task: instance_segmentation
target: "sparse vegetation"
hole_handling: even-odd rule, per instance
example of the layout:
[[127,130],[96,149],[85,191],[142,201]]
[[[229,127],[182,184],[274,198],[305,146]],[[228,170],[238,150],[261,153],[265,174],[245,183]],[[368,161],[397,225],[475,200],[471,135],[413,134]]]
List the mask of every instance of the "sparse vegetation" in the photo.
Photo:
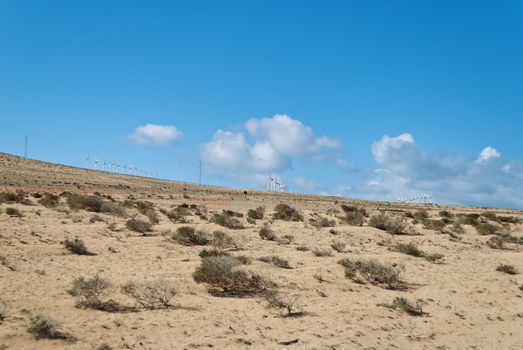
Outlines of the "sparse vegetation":
[[382,264],[374,260],[356,260],[354,261],[346,258],[339,261],[339,264],[345,268],[345,273],[346,277],[350,278],[356,282],[361,283],[360,277],[375,285],[382,285],[389,289],[405,289],[405,283],[400,279],[401,274],[400,270],[395,266]]
[[464,225],[467,225],[476,226],[481,223],[480,222],[479,217],[480,219],[480,215],[475,213],[471,213],[467,214],[459,214],[457,215],[460,223]]
[[291,295],[287,293],[281,293],[274,290],[266,290],[262,295],[264,300],[268,303],[268,307],[277,309],[283,312],[286,312],[286,316],[290,317],[293,316],[298,316],[304,314],[301,312],[296,312],[296,310],[300,305],[300,298],[295,295]]
[[121,288],[122,292],[132,298],[141,306],[147,309],[164,309],[172,307],[172,300],[176,296],[177,292],[175,284],[166,280],[158,280],[153,282],[139,283],[129,282]]
[[328,218],[321,217],[323,218],[315,219],[311,219],[310,221],[311,225],[312,225],[318,229],[326,227],[335,227],[336,225],[336,221],[327,219]]
[[237,219],[238,215],[235,214],[238,214],[229,210],[225,210],[220,214],[215,214],[213,218],[213,222],[221,226],[223,226],[230,229],[242,229],[244,228],[240,221]]
[[83,241],[77,238],[76,238],[72,240],[66,239],[63,243],[66,249],[73,253],[80,255],[95,255],[91,252],[90,252]]
[[[44,193],[37,202],[48,208],[53,208],[59,205],[59,196],[52,194],[48,193]],[[34,197],[37,198],[39,197]]]
[[217,248],[222,249],[227,249],[231,248],[237,250],[241,249],[240,245],[237,240],[236,240],[231,236],[225,232],[218,230],[213,232],[213,234],[212,245]]
[[94,212],[110,213],[115,214],[121,216],[125,216],[125,212],[122,206],[116,203],[104,200],[101,196],[97,195],[93,195],[67,194],[67,203],[71,209],[76,210],[84,210]]
[[361,226],[364,224],[367,214],[365,209],[354,206],[342,205],[341,207],[345,215],[342,219],[343,222],[348,224],[352,226]]
[[512,265],[505,264],[498,266],[496,269],[496,271],[502,272],[510,275],[514,275],[519,274],[519,271]]
[[273,214],[273,219],[277,220],[292,221],[303,221],[303,216],[294,208],[286,204],[278,204],[274,209],[275,212]]
[[287,269],[291,269],[291,268],[287,259],[284,259],[277,256],[264,256],[266,257],[261,257],[256,260],[271,264],[277,267]]
[[439,212],[439,216],[443,218],[452,219],[454,216],[451,212],[446,210],[443,210]]
[[206,232],[200,230],[196,230],[194,227],[184,226],[178,228],[173,238],[180,243],[186,245],[200,245],[200,246],[209,244],[210,240]]
[[148,222],[139,219],[131,218],[133,219],[129,219],[126,223],[126,226],[129,230],[134,231],[140,233],[146,233],[151,231],[151,229],[152,225]]
[[203,258],[201,264],[196,270],[193,275],[194,280],[198,283],[206,283],[215,288],[219,289],[224,293],[230,295],[238,295],[256,293],[264,290],[272,284],[269,281],[257,273],[253,273],[240,268],[241,263],[237,258],[230,256],[213,256]]
[[328,248],[315,247],[312,251],[315,256],[320,257],[329,257],[333,256],[333,255],[332,251]]
[[500,230],[500,227],[489,223],[480,223],[475,226],[477,232],[481,235],[493,235],[497,234]]
[[369,221],[369,226],[383,230],[391,234],[402,235],[409,234],[408,230],[408,226],[406,220],[402,217],[397,216],[393,217],[383,213],[379,213],[372,216]]
[[414,305],[405,298],[401,297],[397,297],[393,300],[393,304],[383,304],[380,306],[384,306],[395,310],[399,310],[404,312],[412,316],[421,316],[425,315],[420,304],[417,301],[415,305]]
[[424,252],[418,248],[416,244],[412,242],[408,243],[397,243],[393,246],[392,250],[398,252],[416,257],[421,257],[426,256]]
[[21,192],[14,193],[8,192],[0,192],[0,204],[5,203],[16,203],[20,202],[25,198],[25,194]]
[[463,227],[459,222],[455,222],[452,226],[451,229],[451,231],[457,234],[464,234],[465,232],[464,228]]
[[504,249],[504,244],[503,240],[499,237],[497,236],[496,236],[489,238],[486,242],[487,246],[488,246],[493,249]]
[[340,253],[343,253],[345,250],[347,245],[345,242],[338,240],[333,240],[331,244],[331,248]]
[[199,254],[200,257],[203,258],[214,256],[230,256],[230,253],[226,252],[222,250],[216,249],[212,248],[214,249],[203,249]]
[[294,240],[294,236],[292,235],[285,235],[278,239],[278,243],[281,245],[287,245],[291,244]]
[[0,324],[4,321],[7,316],[7,307],[5,303],[1,300],[0,301]]

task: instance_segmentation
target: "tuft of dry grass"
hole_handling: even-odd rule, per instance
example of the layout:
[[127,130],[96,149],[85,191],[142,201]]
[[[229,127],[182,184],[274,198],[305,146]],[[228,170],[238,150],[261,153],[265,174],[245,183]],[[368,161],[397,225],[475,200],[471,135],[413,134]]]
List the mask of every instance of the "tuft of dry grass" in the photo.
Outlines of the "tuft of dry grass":
[[278,238],[275,232],[266,225],[260,229],[259,234],[260,238],[265,240],[276,241],[278,240]]
[[58,324],[56,321],[46,316],[38,315],[32,319],[27,331],[34,336],[36,340],[43,339],[66,340],[71,341],[75,341],[74,337],[71,336],[58,330],[57,331]]
[[369,221],[369,226],[383,230],[391,234],[400,235],[404,235],[409,234],[408,229],[409,228],[405,218],[397,216],[393,217],[383,213],[379,213],[372,216]]
[[513,265],[503,264],[496,268],[496,271],[502,272],[510,275],[514,275],[519,274],[519,272]]
[[278,204],[274,209],[275,212],[273,214],[273,219],[277,220],[292,221],[303,221],[303,216],[294,208],[286,204]]
[[63,243],[66,249],[73,253],[80,255],[95,255],[94,253],[90,252],[83,241],[77,238],[76,238],[72,240],[66,239]]
[[333,256],[333,255],[332,251],[328,248],[315,247],[312,251],[315,256],[320,257],[329,257]]
[[268,307],[277,309],[281,311],[281,312],[285,312],[287,317],[294,317],[303,315],[303,312],[298,312],[297,310],[301,305],[299,296],[285,293],[278,292],[274,290],[266,290],[262,295],[263,299],[267,302]]
[[339,264],[345,268],[345,273],[346,277],[350,278],[356,282],[362,282],[358,277],[362,277],[373,285],[383,285],[388,289],[396,290],[405,288],[405,284],[401,278],[401,271],[395,266],[382,264],[374,260],[351,260],[346,258],[339,261]]
[[401,297],[397,297],[393,300],[392,304],[380,304],[380,306],[384,306],[395,310],[399,310],[404,312],[412,316],[422,316],[427,314],[423,312],[421,305],[417,301],[416,304],[412,304],[408,299]]
[[138,219],[136,219],[132,218],[134,219],[130,219],[126,222],[126,226],[129,230],[140,233],[146,233],[151,231],[152,225],[148,222]]
[[173,237],[175,240],[184,245],[197,245],[201,246],[209,244],[210,240],[206,232],[197,230],[193,227],[188,226],[184,226],[178,228],[175,235]]
[[339,240],[335,240],[331,242],[331,248],[340,253],[342,253],[345,251],[347,244],[344,242]]
[[287,269],[291,269],[291,268],[287,259],[284,259],[277,256],[264,256],[266,257],[261,257],[256,260],[271,264],[277,267]]
[[124,294],[132,298],[141,306],[147,309],[153,310],[158,309],[166,309],[172,307],[172,301],[177,293],[176,285],[172,282],[165,280],[158,280],[156,281],[140,283],[130,282],[126,283],[121,289]]

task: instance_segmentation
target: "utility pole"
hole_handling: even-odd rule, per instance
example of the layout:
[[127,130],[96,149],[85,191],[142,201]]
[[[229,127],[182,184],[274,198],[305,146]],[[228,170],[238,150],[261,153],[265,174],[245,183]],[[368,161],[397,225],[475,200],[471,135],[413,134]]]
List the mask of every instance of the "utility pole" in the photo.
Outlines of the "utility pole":
[[24,154],[24,158],[27,158],[28,146],[28,137],[29,136],[25,135],[25,145]]

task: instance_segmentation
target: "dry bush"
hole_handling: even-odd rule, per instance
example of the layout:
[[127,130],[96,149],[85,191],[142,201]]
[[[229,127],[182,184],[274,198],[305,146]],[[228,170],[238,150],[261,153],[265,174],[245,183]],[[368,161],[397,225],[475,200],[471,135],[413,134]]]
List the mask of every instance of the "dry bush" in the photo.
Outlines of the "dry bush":
[[165,280],[152,281],[154,282],[140,283],[129,282],[120,288],[124,294],[133,298],[138,304],[147,309],[164,309],[172,307],[172,301],[177,293],[175,283]]
[[457,214],[459,221],[461,224],[466,225],[476,226],[481,223],[480,222],[479,217],[480,219],[480,215],[475,213],[471,213],[469,214]]
[[487,246],[488,246],[493,249],[504,249],[504,240],[497,236],[492,237],[486,241]]
[[89,220],[90,223],[103,222],[104,222],[104,219],[101,217],[97,215],[93,215],[95,216],[92,216]]
[[409,242],[411,243],[397,243],[393,246],[392,250],[398,252],[416,257],[424,257],[425,253],[417,247],[417,245],[413,242]]
[[44,193],[42,197],[38,200],[38,203],[48,208],[53,208],[59,205],[59,196],[53,194],[45,193]]
[[268,307],[277,309],[283,312],[286,312],[286,316],[290,317],[303,315],[303,312],[298,312],[295,310],[301,307],[300,302],[300,298],[295,295],[291,295],[287,293],[282,293],[272,290],[266,290],[262,295],[263,299],[268,303]]
[[383,213],[379,213],[372,216],[369,221],[369,226],[383,230],[391,234],[400,235],[409,234],[408,230],[409,228],[405,218],[396,216],[392,217]]
[[278,238],[275,232],[272,230],[266,225],[263,225],[265,226],[261,228],[259,232],[259,236],[263,239],[265,240],[276,241]]
[[345,215],[342,219],[343,222],[348,224],[352,226],[361,226],[364,224],[367,214],[365,209],[354,206],[342,205],[341,207]]
[[295,237],[292,235],[285,235],[278,239],[278,243],[281,245],[287,245],[291,244],[294,240]]
[[6,214],[12,217],[21,217],[23,216],[21,212],[16,208],[9,207],[5,209]]
[[98,212],[115,214],[121,216],[125,216],[125,212],[123,207],[119,204],[104,200],[101,196],[97,195],[89,195],[71,194],[67,194],[67,203],[71,209],[76,210],[84,210],[94,212]]
[[77,238],[73,240],[66,239],[63,243],[66,249],[73,253],[80,255],[95,255],[94,253],[90,252],[83,241]]
[[514,275],[519,274],[519,272],[513,265],[509,265],[505,264],[503,265],[501,265],[496,268],[496,271],[502,272],[510,275]]
[[210,243],[210,240],[206,232],[201,231],[189,226],[185,226],[177,228],[176,234],[172,237],[180,243],[186,245],[206,245]]
[[343,259],[338,262],[345,268],[345,273],[346,277],[350,278],[357,282],[361,282],[358,277],[362,277],[373,285],[384,285],[386,288],[396,290],[405,288],[405,283],[400,279],[401,271],[395,266],[382,264],[374,260],[357,260]]
[[335,227],[336,225],[336,221],[327,219],[328,218],[321,218],[317,220],[314,219],[310,219],[310,221],[311,225],[318,229],[326,227]]
[[126,226],[129,230],[134,231],[140,233],[146,233],[151,231],[151,229],[152,225],[148,222],[139,219],[131,218],[133,219],[129,219],[126,223]]
[[331,244],[331,248],[340,253],[343,253],[345,250],[347,245],[345,242],[338,240],[333,240]]
[[169,212],[163,209],[160,209],[160,212],[167,216],[172,222],[177,223],[186,223],[187,221],[186,217],[190,215],[191,215],[191,210],[185,205],[181,205]]
[[417,301],[415,305],[414,305],[407,300],[406,298],[400,297],[396,297],[391,305],[387,304],[381,305],[395,310],[399,310],[404,312],[412,316],[421,316],[425,315],[420,304]]
[[332,252],[330,249],[326,248],[321,248],[317,247],[312,250],[312,251],[315,256],[320,257],[329,257],[333,256]]
[[224,210],[221,214],[215,214],[213,218],[213,222],[221,226],[223,226],[230,229],[242,229],[244,228],[240,221],[236,218],[238,217],[235,212],[229,211]]
[[25,198],[25,194],[21,192],[14,193],[8,192],[0,192],[0,204],[5,203],[18,203],[20,202]]
[[457,234],[464,234],[465,232],[464,228],[462,226],[459,222],[455,222],[451,228],[451,231]]
[[420,209],[413,213],[413,217],[418,220],[422,222],[425,220],[426,220],[429,218],[429,214],[428,214],[427,210],[423,209]]
[[249,209],[247,214],[248,218],[250,218],[256,220],[260,220],[264,218],[265,210],[265,208],[263,207],[259,207],[255,209]]
[[103,343],[95,350],[113,350],[113,348],[107,343]]
[[286,204],[278,204],[274,209],[275,212],[273,214],[273,219],[277,220],[292,221],[303,221],[303,216],[294,208]]
[[111,285],[108,281],[96,275],[95,277],[89,278],[80,277],[73,280],[73,287],[67,292],[71,295],[76,298],[76,307],[82,307],[100,310],[104,310],[105,303],[104,299],[108,296]]
[[501,229],[499,226],[488,223],[481,223],[475,226],[475,227],[478,234],[483,235],[494,235],[498,234]]
[[200,257],[203,258],[214,256],[230,256],[230,253],[222,250],[216,249],[212,248],[214,249],[203,249],[199,254]]
[[446,225],[446,223],[442,220],[426,220],[424,223],[424,228],[429,229],[435,230],[436,231],[440,231],[444,229]]
[[441,258],[442,260],[444,256],[442,254],[436,253],[431,254],[425,253],[424,257],[427,261],[435,263],[440,262]]
[[241,262],[236,258],[232,256],[212,256],[203,258],[201,264],[196,270],[193,275],[194,280],[198,283],[206,283],[215,288],[219,288],[224,294],[235,295],[249,294],[259,292],[264,290],[272,284],[259,274],[250,272],[240,268]]
[[217,248],[222,249],[227,249],[231,248],[237,250],[241,249],[241,245],[231,236],[225,232],[218,230],[213,232],[213,234],[212,245]]
[[307,251],[311,250],[310,249],[309,247],[302,245],[299,246],[298,247],[297,245],[296,250],[304,252]]
[[27,331],[34,336],[36,340],[42,339],[46,339],[65,340],[74,341],[74,337],[57,330],[58,323],[51,318],[39,315],[32,319]]
[[439,212],[439,216],[443,218],[452,219],[454,215],[449,211],[445,210],[443,210]]
[[519,218],[514,216],[497,216],[497,221],[501,223],[510,224],[521,224],[522,222],[523,221]]
[[7,316],[7,306],[4,302],[0,300],[0,324],[4,321]]
[[150,202],[138,201],[136,204],[137,211],[144,215],[149,219],[150,223],[154,225],[159,223],[159,219],[154,208],[154,204]]
[[264,256],[266,257],[261,257],[256,260],[271,264],[277,267],[287,269],[291,269],[291,268],[287,259],[284,259],[277,256]]
[[12,265],[5,256],[1,255],[0,256],[0,265],[4,266],[10,270],[12,271],[16,271],[16,266]]

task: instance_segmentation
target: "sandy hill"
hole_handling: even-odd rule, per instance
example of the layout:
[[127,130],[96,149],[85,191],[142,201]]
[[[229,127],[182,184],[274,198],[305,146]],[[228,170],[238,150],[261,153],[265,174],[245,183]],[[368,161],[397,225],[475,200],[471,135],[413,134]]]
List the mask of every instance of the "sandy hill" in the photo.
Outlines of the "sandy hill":
[[92,171],[0,154],[0,349],[444,349],[523,349],[523,260],[523,213],[515,210],[405,205],[359,201],[330,197],[269,193],[264,191],[222,188]]

